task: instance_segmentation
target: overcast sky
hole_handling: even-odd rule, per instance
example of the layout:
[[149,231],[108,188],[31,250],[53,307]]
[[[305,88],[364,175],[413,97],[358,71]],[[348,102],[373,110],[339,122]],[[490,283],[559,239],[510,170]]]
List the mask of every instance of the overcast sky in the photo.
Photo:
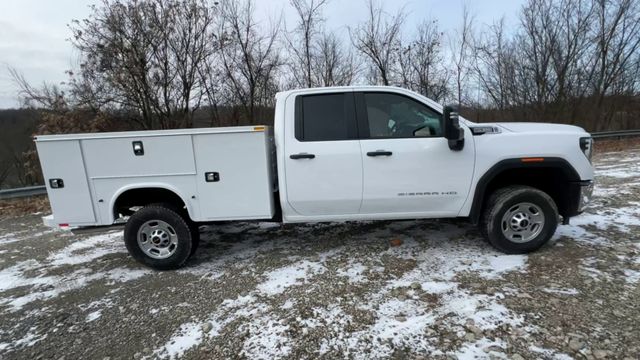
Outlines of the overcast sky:
[[[70,32],[67,26],[72,19],[84,19],[90,14],[89,5],[98,2],[93,0],[0,0],[0,108],[11,108],[19,105],[15,87],[10,78],[6,66],[12,66],[24,73],[25,77],[35,85],[44,82],[59,83],[66,80],[65,70],[74,68],[79,56],[72,48],[68,40]],[[425,19],[436,19],[445,33],[453,32],[460,24],[463,5],[463,0],[382,0],[385,10],[392,13],[401,8],[408,14],[405,31]],[[347,27],[353,26],[365,18],[365,0],[330,0],[324,11],[327,27],[336,30],[347,38]],[[511,29],[517,22],[518,12],[524,0],[494,0],[472,1],[466,0],[479,25],[490,24],[504,16]],[[293,11],[287,5],[289,0],[257,0],[256,16],[266,22],[270,18],[279,18],[281,14],[284,21],[292,25],[295,20]]]

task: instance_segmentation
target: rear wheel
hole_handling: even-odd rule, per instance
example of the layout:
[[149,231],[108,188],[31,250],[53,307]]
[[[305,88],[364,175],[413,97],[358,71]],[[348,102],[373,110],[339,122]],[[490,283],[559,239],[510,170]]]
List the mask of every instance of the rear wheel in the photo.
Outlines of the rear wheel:
[[510,186],[498,190],[491,195],[488,202],[483,215],[482,229],[490,243],[500,251],[511,254],[517,254],[530,252],[536,250],[545,244],[554,234],[558,224],[558,212],[555,202],[544,192],[528,186]]
[[193,235],[189,222],[175,209],[159,205],[150,205],[139,210],[130,217],[125,226],[124,235],[125,244],[131,256],[139,262],[145,265],[158,270],[167,270],[181,268],[192,253]]
[[188,212],[186,208],[182,207],[182,208],[172,203],[164,203],[160,202],[158,203],[153,203],[147,206],[157,206],[164,207],[168,208],[181,215],[188,224],[191,232],[192,244],[191,255],[193,255],[196,251],[199,246],[200,240],[200,236],[199,225],[191,220],[190,220]]

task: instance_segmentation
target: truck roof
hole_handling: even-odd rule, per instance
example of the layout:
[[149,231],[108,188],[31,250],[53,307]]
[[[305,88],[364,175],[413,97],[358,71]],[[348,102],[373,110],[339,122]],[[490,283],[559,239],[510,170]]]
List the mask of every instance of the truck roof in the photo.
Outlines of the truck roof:
[[277,95],[287,95],[291,93],[306,92],[340,91],[338,90],[347,91],[367,91],[376,90],[378,91],[387,89],[388,90],[396,90],[407,91],[407,90],[399,87],[391,86],[365,85],[354,85],[350,86],[339,86],[325,87],[303,88],[294,89],[278,92]]
[[276,94],[276,98],[285,98],[292,94],[310,94],[327,92],[348,91],[358,92],[359,91],[383,91],[387,90],[392,92],[406,95],[412,97],[417,97],[434,109],[438,111],[442,111],[442,105],[437,102],[418,93],[401,87],[390,86],[356,85],[354,86],[342,86],[328,87],[306,88],[295,89],[279,92]]

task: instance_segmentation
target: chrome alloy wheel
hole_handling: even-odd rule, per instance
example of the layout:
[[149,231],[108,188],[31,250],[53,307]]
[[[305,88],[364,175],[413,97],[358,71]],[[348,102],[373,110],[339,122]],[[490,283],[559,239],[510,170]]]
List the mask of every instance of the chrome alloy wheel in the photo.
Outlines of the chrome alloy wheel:
[[515,205],[509,208],[502,217],[501,226],[502,234],[509,240],[515,243],[525,243],[532,240],[538,236],[544,227],[545,221],[544,215],[540,207],[532,203],[524,202]]
[[178,245],[178,237],[174,228],[166,222],[159,220],[150,220],[143,224],[138,231],[137,241],[140,248],[145,254],[154,259],[166,259],[175,253]]

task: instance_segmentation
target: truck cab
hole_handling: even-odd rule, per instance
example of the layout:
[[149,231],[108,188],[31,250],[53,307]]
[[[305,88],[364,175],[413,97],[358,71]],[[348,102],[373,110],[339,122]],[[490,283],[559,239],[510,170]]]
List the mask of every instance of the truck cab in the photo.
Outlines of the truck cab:
[[286,222],[422,218],[429,217],[457,217],[468,196],[473,176],[476,151],[469,127],[463,127],[467,144],[458,151],[451,150],[445,135],[445,125],[441,106],[406,90],[386,87],[340,88],[293,91],[277,94],[275,130],[279,179],[283,215]]
[[102,226],[125,222],[125,242],[131,255],[143,264],[158,269],[173,269],[182,266],[197,247],[199,241],[198,224],[235,220],[281,221],[285,223],[464,217],[477,225],[495,248],[506,253],[526,253],[540,248],[551,238],[561,218],[564,223],[582,211],[590,197],[593,186],[593,169],[591,165],[592,139],[582,128],[566,125],[531,123],[507,123],[477,124],[460,117],[452,107],[445,107],[417,93],[396,87],[355,86],[291,90],[276,94],[274,129],[264,126],[45,136],[35,138],[54,214],[46,220],[53,225],[82,226]]

